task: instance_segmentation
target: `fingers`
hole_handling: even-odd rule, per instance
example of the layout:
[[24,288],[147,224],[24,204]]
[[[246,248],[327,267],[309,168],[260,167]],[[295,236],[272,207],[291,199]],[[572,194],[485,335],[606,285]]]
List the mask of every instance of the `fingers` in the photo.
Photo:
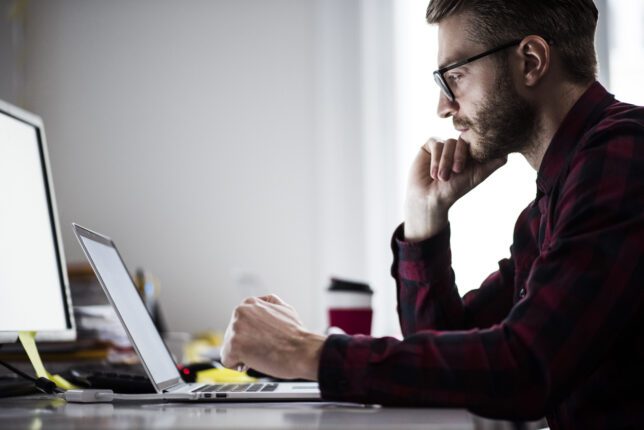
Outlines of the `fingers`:
[[453,169],[454,158],[454,154],[456,147],[456,141],[453,139],[449,139],[444,142],[440,161],[438,169],[439,179],[445,181],[449,180],[451,173]]
[[293,307],[280,299],[277,295],[270,294],[265,296],[257,297],[248,297],[235,309],[238,314],[244,313],[244,317],[259,319],[267,313],[294,321],[300,323],[299,318]]
[[280,297],[274,294],[269,294],[267,295],[254,297],[256,296],[248,297],[242,301],[243,304],[256,304],[267,303],[285,306],[290,307],[287,303],[283,301]]
[[443,149],[443,142],[437,140],[432,138],[427,141],[423,147],[424,150],[430,154],[430,175],[433,180],[438,180],[439,167],[442,153]]
[[250,318],[254,307],[259,299],[250,296],[234,309],[229,323],[226,329],[221,350],[221,361],[224,366],[231,369],[245,368],[244,360],[242,358],[245,349],[244,344],[244,333],[249,331],[246,326],[249,318]]
[[294,316],[290,314],[295,313],[295,312],[292,306],[285,302],[278,296],[273,294],[269,294],[269,295],[257,297],[248,297],[243,301],[243,305],[248,305],[261,308],[269,308],[277,312],[282,315],[292,317]]
[[454,155],[453,172],[456,173],[460,173],[464,170],[469,154],[469,149],[467,143],[461,139],[457,139]]
[[421,148],[430,154],[430,175],[433,180],[437,180],[446,181],[450,179],[452,173],[460,173],[463,171],[468,158],[469,151],[466,143],[461,140],[450,139],[442,141],[432,138]]
[[262,296],[258,297],[258,299],[269,303],[284,305],[287,305],[280,297],[274,294],[268,294],[270,295]]
[[221,361],[224,366],[228,368],[234,368],[241,362],[238,357],[238,341],[235,335],[235,328],[237,317],[237,308],[234,312],[230,322],[225,332],[224,339],[220,354],[221,354]]
[[223,366],[229,369],[233,369],[242,372],[246,371],[247,369],[246,365],[241,362],[234,354],[222,347],[221,354],[221,362]]

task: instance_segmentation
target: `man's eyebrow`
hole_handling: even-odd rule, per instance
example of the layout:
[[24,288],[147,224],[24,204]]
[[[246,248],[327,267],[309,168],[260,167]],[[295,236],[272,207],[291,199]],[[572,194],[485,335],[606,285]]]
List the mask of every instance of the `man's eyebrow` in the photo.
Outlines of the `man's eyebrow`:
[[449,66],[465,59],[469,57],[465,54],[461,54],[457,53],[450,56],[445,59],[441,62],[439,64],[438,68],[441,69]]
[[[458,51],[447,57],[440,62],[438,68],[441,69],[452,65],[472,57],[474,54],[475,56],[477,52],[468,54],[467,52]],[[485,49],[482,45],[481,47],[482,50]]]
[[456,63],[457,60],[454,59],[450,57],[447,58],[440,63],[438,65],[438,69],[442,69],[452,64]]
[[[440,69],[444,69],[442,68],[448,67],[461,61],[466,58],[462,57],[464,58],[450,59],[449,59],[441,63],[438,67]],[[464,67],[462,68],[467,68],[467,65],[469,64],[465,64],[461,66],[459,66],[459,68]]]

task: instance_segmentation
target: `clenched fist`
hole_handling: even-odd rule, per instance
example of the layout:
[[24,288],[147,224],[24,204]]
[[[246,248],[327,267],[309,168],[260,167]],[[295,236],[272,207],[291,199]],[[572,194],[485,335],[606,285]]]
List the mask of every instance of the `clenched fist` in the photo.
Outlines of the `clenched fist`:
[[325,337],[307,331],[302,324],[295,310],[274,294],[262,297],[252,297],[247,299],[235,309],[224,336],[224,343],[222,347],[222,362],[226,367],[233,368],[240,366],[250,367],[263,373],[280,378],[317,380],[317,374],[320,354]]

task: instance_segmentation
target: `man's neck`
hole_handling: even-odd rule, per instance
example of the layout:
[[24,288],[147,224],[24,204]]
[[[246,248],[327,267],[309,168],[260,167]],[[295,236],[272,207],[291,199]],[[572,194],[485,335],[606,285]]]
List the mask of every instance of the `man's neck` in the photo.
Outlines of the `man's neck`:
[[534,141],[522,154],[533,168],[538,172],[544,156],[556,132],[557,132],[565,118],[575,104],[592,84],[582,85],[578,85],[563,83],[554,90],[549,92],[550,96],[540,101],[541,107],[539,114],[540,127],[539,132]]

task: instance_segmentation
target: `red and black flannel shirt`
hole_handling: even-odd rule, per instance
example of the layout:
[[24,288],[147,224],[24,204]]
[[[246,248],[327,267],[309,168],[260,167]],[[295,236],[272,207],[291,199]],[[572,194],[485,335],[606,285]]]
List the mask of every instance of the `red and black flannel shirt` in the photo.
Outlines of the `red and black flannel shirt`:
[[398,311],[404,339],[333,335],[324,343],[319,370],[319,380],[323,398],[390,405],[460,407],[485,416],[521,420],[536,419],[546,415],[551,429],[644,428],[644,108],[618,102],[598,83],[594,83],[569,112],[545,153],[538,175],[536,199],[522,212],[517,221],[509,255],[478,289],[459,297],[451,264],[449,227],[434,237],[418,243],[405,243],[402,225],[391,240],[394,257],[392,272],[397,284]]

